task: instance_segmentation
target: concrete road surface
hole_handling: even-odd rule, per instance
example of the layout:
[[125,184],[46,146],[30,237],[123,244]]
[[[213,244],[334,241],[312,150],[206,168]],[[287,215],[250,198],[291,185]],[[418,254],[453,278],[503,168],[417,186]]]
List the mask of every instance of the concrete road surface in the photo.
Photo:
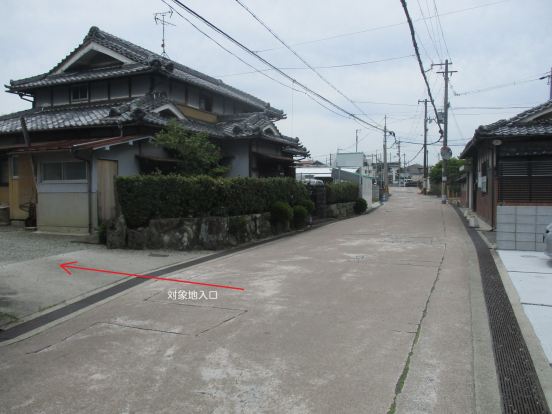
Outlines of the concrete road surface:
[[[470,297],[470,248],[459,215],[435,198],[423,197],[414,188],[394,189],[390,201],[371,214],[339,222],[215,260],[165,277],[242,288],[237,290],[161,281],[150,281],[25,340],[0,346],[0,412],[19,413],[362,413],[473,413],[481,404],[476,397],[493,403],[493,376],[473,368],[482,354],[472,335],[472,307],[482,303]],[[474,318],[487,317],[483,308],[476,308]]]

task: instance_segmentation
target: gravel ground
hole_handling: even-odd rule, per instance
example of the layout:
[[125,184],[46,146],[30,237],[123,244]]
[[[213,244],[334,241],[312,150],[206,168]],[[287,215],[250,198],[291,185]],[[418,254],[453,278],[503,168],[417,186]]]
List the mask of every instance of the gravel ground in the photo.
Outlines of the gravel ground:
[[80,236],[64,236],[38,233],[11,226],[0,226],[0,268],[6,265],[19,262],[66,253],[89,249],[105,249],[104,245],[77,243],[71,243],[75,240],[79,240]]

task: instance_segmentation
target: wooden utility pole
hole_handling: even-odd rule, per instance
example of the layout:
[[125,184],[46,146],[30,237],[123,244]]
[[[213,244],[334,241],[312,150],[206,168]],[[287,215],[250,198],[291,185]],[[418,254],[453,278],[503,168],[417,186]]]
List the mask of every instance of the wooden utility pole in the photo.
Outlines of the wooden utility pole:
[[[444,64],[434,64],[431,66],[445,66],[445,72],[436,72],[439,73],[443,73],[445,82],[444,98],[443,137],[443,148],[447,148],[448,130],[448,109],[449,105],[448,100],[448,90],[449,74],[456,72],[457,71],[449,71],[449,62],[447,58]],[[442,182],[442,204],[446,204],[446,194],[447,178],[446,174],[447,160],[443,157]]]
[[406,187],[406,154],[403,153],[403,187]]
[[[400,146],[400,142],[399,140],[397,144],[398,148],[398,185],[400,188],[401,182],[401,157]],[[404,179],[404,175],[403,173],[403,177]]]
[[418,103],[423,102],[424,102],[424,109],[425,107],[424,116],[424,139],[423,150],[424,154],[423,161],[423,194],[426,195],[427,193],[427,130],[428,132],[427,123],[428,119],[427,118],[427,104],[428,100],[426,99],[422,101],[419,100]]
[[387,146],[386,142],[387,138],[386,119],[386,116],[385,114],[384,121],[384,135],[383,148],[384,170],[384,190],[386,194],[388,198],[388,180],[389,180],[387,168]]
[[[443,130],[443,147],[446,148],[447,147],[448,133],[448,58],[445,62],[445,80],[444,103],[444,116],[443,121],[444,125]],[[447,200],[446,199],[447,177],[446,169],[447,165],[447,160],[443,158],[442,181],[442,204],[446,204]]]

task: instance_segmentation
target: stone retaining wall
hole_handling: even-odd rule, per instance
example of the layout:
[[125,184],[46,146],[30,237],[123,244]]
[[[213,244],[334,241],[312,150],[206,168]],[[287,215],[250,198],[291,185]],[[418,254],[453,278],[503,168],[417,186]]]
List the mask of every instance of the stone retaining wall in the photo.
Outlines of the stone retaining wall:
[[[265,238],[272,234],[270,219],[270,213],[249,215],[239,216],[245,218],[247,223],[244,229],[236,233],[229,232],[229,225],[236,217],[175,218],[169,219],[155,219],[150,221],[149,226],[136,229],[127,229],[123,217],[118,218],[109,222],[107,232],[107,248],[127,248],[136,250],[149,249],[192,250],[196,249],[203,250],[216,250],[235,246],[239,243],[249,242],[253,240]],[[289,225],[275,229],[275,231],[289,231]]]
[[336,218],[341,219],[353,216],[355,215],[354,210],[354,206],[355,202],[350,202],[348,203],[340,203],[328,205],[327,204],[325,214],[326,218]]
[[[149,226],[136,229],[127,229],[123,216],[109,222],[107,226],[107,247],[111,249],[120,248],[127,248],[136,250],[151,249],[186,250],[216,250],[233,247],[239,244],[265,238],[271,235],[290,231],[289,222],[285,225],[271,226],[269,213],[229,217],[179,218],[157,219],[150,220]],[[354,215],[353,203],[341,203],[327,206],[325,212],[327,218],[346,218]],[[230,232],[230,224],[238,217],[245,218],[246,222],[245,228],[237,232]]]

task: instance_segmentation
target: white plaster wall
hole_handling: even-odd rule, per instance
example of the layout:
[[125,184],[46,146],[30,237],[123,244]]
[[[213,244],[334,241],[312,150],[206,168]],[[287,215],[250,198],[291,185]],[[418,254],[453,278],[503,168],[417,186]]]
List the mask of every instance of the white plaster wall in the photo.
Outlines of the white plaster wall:
[[172,99],[181,103],[186,103],[186,96],[185,85],[177,82],[173,82],[172,85]]
[[224,142],[220,144],[222,152],[229,155],[234,155],[233,159],[223,161],[223,165],[230,165],[232,166],[231,170],[227,173],[226,177],[236,177],[239,175],[243,177],[249,176],[249,144],[247,140],[236,140],[234,141]]
[[153,143],[146,140],[144,140],[140,142],[141,149],[140,147],[140,155],[153,157],[168,158],[169,158],[168,153],[161,147],[159,147],[154,144]]
[[90,85],[90,100],[93,101],[107,100],[108,98],[108,81],[100,81],[96,82],[92,82]]
[[199,108],[199,91],[198,89],[189,87],[188,90],[188,105],[197,108]]
[[69,104],[69,88],[67,87],[59,87],[53,89],[53,104],[56,105]]
[[131,96],[133,97],[140,96],[144,95],[149,92],[150,84],[150,78],[146,76],[142,77],[132,77],[131,80]]
[[155,92],[165,92],[169,98],[170,90],[170,83],[169,79],[160,77],[156,77],[154,78]]
[[34,103],[35,101],[35,107],[40,108],[43,104],[47,104],[50,105],[51,103],[51,89],[49,88],[43,88],[45,89],[40,89],[36,91],[35,98]]
[[94,151],[93,169],[92,178],[92,191],[93,193],[97,192],[98,185],[97,178],[97,163],[98,159],[118,161],[118,175],[123,176],[139,174],[139,162],[135,155],[139,154],[139,146],[138,142],[134,142],[132,146],[127,143],[110,147],[110,150],[100,149]]
[[233,101],[226,99],[224,102],[224,113],[225,115],[230,114],[234,114],[235,112],[235,105]]
[[121,79],[115,79],[110,81],[110,98],[113,99],[129,97],[129,82],[127,78]]
[[220,114],[223,114],[224,110],[224,102],[222,97],[215,96],[213,99],[213,112]]

